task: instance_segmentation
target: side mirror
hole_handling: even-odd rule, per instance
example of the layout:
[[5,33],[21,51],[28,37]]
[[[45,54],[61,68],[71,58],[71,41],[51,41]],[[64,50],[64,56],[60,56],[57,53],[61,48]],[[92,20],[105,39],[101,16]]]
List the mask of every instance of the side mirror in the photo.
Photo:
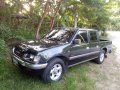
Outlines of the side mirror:
[[81,40],[79,39],[75,39],[73,42],[73,44],[81,44]]

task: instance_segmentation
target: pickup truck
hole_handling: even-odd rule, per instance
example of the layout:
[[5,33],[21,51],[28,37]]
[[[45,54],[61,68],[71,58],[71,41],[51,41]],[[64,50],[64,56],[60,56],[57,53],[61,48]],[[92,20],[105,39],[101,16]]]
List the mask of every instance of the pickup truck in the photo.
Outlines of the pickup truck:
[[42,73],[41,73],[43,81],[48,82],[52,82],[60,80],[68,68],[81,63],[92,60],[96,62],[97,64],[101,64],[104,62],[105,58],[106,55],[112,51],[111,46],[112,42],[107,40],[102,40],[100,39],[100,35],[98,30],[91,29],[77,28],[56,28],[47,34],[40,40],[36,40],[24,42],[19,43],[14,46],[12,50],[12,59],[13,63],[23,70],[26,68],[32,70],[36,70],[41,71],[42,69]]

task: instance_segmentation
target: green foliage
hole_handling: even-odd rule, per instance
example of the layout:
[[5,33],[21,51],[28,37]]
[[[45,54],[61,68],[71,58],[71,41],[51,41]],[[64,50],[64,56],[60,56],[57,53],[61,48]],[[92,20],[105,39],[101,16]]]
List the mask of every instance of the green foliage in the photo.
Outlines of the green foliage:
[[11,27],[4,24],[0,24],[0,38],[4,40],[9,40],[11,38],[15,38],[23,40],[28,39],[33,39],[34,38],[34,34],[35,32],[33,27],[32,26],[28,27],[22,24],[23,25],[20,25],[16,28],[11,28]]
[[1,60],[5,59],[6,47],[6,45],[4,40],[0,39],[0,62],[1,64]]
[[110,9],[111,15],[110,19],[111,21],[109,22],[109,26],[108,29],[111,30],[115,30],[120,31],[120,0],[111,0],[109,5],[113,6],[112,7],[111,11]]
[[113,17],[111,20],[110,27],[111,25],[110,30],[113,30],[120,31],[120,17]]
[[73,16],[76,11],[78,15],[78,27],[82,27],[91,28],[96,27],[100,30],[104,30],[106,29],[108,25],[110,20],[109,21],[110,14],[108,10],[109,8],[107,3],[104,2],[106,1],[100,0],[79,0],[81,1],[73,0],[69,0],[69,2],[65,2],[62,6],[60,13],[61,17],[60,21],[63,26],[73,26],[73,18],[74,20]]
[[12,36],[12,32],[10,28],[6,25],[4,24],[0,24],[0,38],[4,39],[9,38]]
[[[112,6],[114,6],[113,2],[115,3],[118,1],[109,0],[111,1],[107,2],[104,0],[70,0],[68,1],[64,1],[61,5],[60,11],[56,18],[54,27],[55,26],[60,26],[69,27],[73,27],[73,23],[74,19],[73,15],[77,12],[78,16],[78,27],[82,27],[91,28],[96,27],[101,30],[103,30],[107,29],[110,25],[110,22],[109,17],[110,17],[112,13],[110,13]],[[12,33],[15,32],[15,34],[18,33],[13,37],[21,37],[29,39],[30,38],[34,38],[35,29],[36,29],[38,24],[41,17],[41,15],[43,11],[43,4],[44,0],[41,0],[41,2],[38,0],[34,0],[34,5],[32,5],[32,1],[26,2],[25,2],[29,7],[30,11],[25,8],[23,4],[24,4],[24,0],[18,0],[20,1],[13,0],[9,0],[9,3],[4,4],[7,5],[2,9],[5,9],[0,11],[2,14],[3,12],[4,18],[3,20],[2,18],[2,22],[4,22],[11,26],[13,30]],[[42,29],[41,29],[40,33],[45,33],[49,30],[51,17],[48,15],[47,14],[46,19],[42,25]],[[15,14],[17,14],[21,13],[23,14],[20,14],[27,17],[27,19],[10,18]],[[112,26],[115,24],[115,28],[119,29],[119,25],[118,23],[114,24],[112,23],[111,27]],[[20,34],[19,36],[18,34],[19,32]],[[22,31],[23,29],[23,33]]]
[[31,27],[28,27],[24,25],[20,25],[19,27],[18,25],[18,28],[14,30],[13,35],[14,37],[22,39],[33,39],[34,38],[34,34],[35,32],[33,28],[34,27],[29,26]]

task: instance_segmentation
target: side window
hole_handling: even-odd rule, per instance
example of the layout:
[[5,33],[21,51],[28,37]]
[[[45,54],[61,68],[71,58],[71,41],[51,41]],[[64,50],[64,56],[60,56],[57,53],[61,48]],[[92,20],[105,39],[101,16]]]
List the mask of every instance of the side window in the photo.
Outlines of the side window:
[[90,41],[93,42],[97,42],[98,40],[97,39],[97,35],[96,31],[90,31]]
[[76,37],[75,39],[77,39],[81,42],[79,43],[82,44],[88,43],[87,32],[85,31],[80,31]]

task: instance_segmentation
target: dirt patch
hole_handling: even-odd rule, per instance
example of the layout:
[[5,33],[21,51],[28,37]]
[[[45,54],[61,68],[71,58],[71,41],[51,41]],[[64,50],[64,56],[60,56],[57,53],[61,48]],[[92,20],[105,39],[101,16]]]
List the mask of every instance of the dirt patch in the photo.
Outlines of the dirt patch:
[[89,64],[90,70],[90,74],[91,78],[93,78],[96,82],[95,86],[97,89],[98,90],[120,90],[120,66],[117,62],[116,60],[116,56],[113,52],[112,54],[108,55],[108,57],[103,64],[99,65],[95,64]]
[[108,37],[109,35],[110,40],[112,40],[113,44],[116,48],[116,51],[110,54],[109,53],[103,64],[99,65],[92,63],[93,64],[89,63],[90,72],[89,70],[89,73],[91,78],[96,81],[95,86],[97,90],[120,90],[120,55],[119,57],[120,53],[120,48],[119,50],[120,46],[119,48],[120,43],[119,46],[117,43],[116,45],[116,41],[118,44],[118,42],[120,38],[119,34],[117,35],[118,32],[114,32],[113,34],[113,32],[109,32]]

